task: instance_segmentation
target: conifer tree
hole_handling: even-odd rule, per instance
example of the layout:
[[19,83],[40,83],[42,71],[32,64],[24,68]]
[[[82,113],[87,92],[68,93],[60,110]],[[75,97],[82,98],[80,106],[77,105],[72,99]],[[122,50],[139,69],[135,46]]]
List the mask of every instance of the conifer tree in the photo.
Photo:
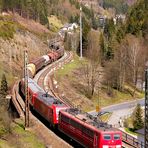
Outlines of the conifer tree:
[[143,128],[144,124],[143,120],[142,119],[142,110],[140,104],[138,104],[133,114],[134,115],[133,118],[133,124],[134,130],[137,130]]
[[1,86],[1,94],[4,96],[6,96],[8,90],[8,86],[5,74],[2,75]]

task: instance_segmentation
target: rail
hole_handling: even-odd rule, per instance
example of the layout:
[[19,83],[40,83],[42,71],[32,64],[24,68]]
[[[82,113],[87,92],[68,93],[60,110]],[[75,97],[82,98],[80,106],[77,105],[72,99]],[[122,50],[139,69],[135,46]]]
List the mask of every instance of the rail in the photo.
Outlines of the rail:
[[[19,114],[19,116],[24,118],[25,106],[25,104],[19,93],[18,89],[19,87],[19,81],[17,81],[14,85],[12,89],[12,101],[15,106],[17,111]],[[130,146],[127,148],[131,147],[138,148],[144,148],[144,142],[138,141],[139,140],[126,133],[122,131],[121,130],[122,134],[122,139],[123,143],[127,144],[128,145]],[[55,93],[54,89],[51,89],[53,86],[50,86],[50,89],[52,93],[55,97],[61,100],[66,104],[71,107],[77,108],[76,107],[80,108],[79,107],[74,105],[73,103],[69,101],[69,99],[64,96],[59,95],[61,94]],[[67,61],[67,62],[63,62],[64,64],[67,63],[70,59],[69,57]],[[56,66],[57,66],[57,64],[53,65]],[[50,71],[46,72],[46,75],[48,72]],[[43,80],[43,78],[40,79]],[[51,83],[49,84],[51,85]],[[44,75],[45,77],[45,74]],[[43,82],[42,83],[43,85]]]
[[[44,70],[40,75],[37,80],[36,80],[39,85],[46,90],[47,86],[49,91],[50,91],[49,93],[54,96],[58,99],[61,100],[61,101],[69,106],[74,107],[74,103],[73,105],[66,97],[60,95],[54,91],[53,82],[51,78],[51,76],[53,73],[51,69],[57,69],[59,68],[59,64],[60,62],[60,66],[61,66],[71,61],[72,57],[72,53],[71,52],[67,52],[67,55],[63,58],[62,58],[52,65],[47,69]],[[45,80],[47,76],[47,84],[45,84],[46,81]]]
[[140,141],[132,136],[122,131],[121,130],[122,134],[122,141],[132,146],[132,147],[139,148],[144,148],[144,142]]

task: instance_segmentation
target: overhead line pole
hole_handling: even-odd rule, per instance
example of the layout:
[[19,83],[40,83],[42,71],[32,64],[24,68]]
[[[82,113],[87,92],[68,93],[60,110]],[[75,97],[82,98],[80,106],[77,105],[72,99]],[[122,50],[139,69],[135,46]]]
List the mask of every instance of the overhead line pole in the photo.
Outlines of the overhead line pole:
[[82,58],[83,57],[82,52],[82,0],[80,2],[80,58]]
[[28,84],[28,71],[27,67],[28,63],[28,53],[26,49],[24,52],[24,75],[25,89],[25,128],[29,127],[29,109],[30,111],[29,106],[29,99]]

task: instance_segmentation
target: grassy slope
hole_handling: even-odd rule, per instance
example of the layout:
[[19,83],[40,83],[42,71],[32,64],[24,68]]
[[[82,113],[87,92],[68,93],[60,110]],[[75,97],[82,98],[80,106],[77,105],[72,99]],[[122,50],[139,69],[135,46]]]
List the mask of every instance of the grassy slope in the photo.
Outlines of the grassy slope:
[[[33,57],[31,56],[39,56],[40,52],[39,50],[37,51],[36,46],[43,51],[42,47],[43,48],[48,49],[48,47],[43,42],[43,41],[47,42],[47,35],[50,39],[51,32],[44,26],[40,24],[30,20],[30,21],[20,17],[19,15],[15,14],[14,16],[8,15],[10,16],[1,16],[0,14],[0,80],[1,82],[1,77],[4,72],[7,78],[8,86],[12,86],[15,80],[19,78],[15,77],[22,74],[19,74],[18,75],[18,70],[21,73],[22,71],[19,65],[23,65],[23,59],[20,55],[19,53],[23,53],[25,43],[25,41],[29,50],[30,48],[30,52],[36,52],[34,55],[29,54],[29,58]],[[4,123],[0,121],[0,144],[0,148],[16,148],[20,147],[25,148],[41,148],[45,147],[38,137],[31,132],[27,131],[24,130],[23,125],[22,126],[23,121],[20,120],[15,123],[13,122],[11,125],[11,133],[8,133],[5,129],[5,123]],[[20,56],[18,61],[16,63],[16,61],[13,57],[11,58],[12,62],[11,64],[9,61],[9,53],[10,49],[13,53],[17,52],[15,55]],[[11,70],[12,68],[12,72],[10,72]]]
[[[2,16],[0,13],[0,58],[1,56],[0,63],[0,80],[2,75],[5,72],[9,87],[16,79],[15,75],[16,76],[18,76],[18,72],[22,73],[20,71],[20,70],[23,64],[23,57],[20,56],[23,55],[24,46],[27,46],[27,49],[30,51],[29,56],[29,60],[30,58],[31,60],[32,56],[37,56],[41,53],[40,52],[36,47],[38,45],[39,49],[44,48],[43,52],[47,48],[48,48],[46,44],[47,43],[47,39],[49,39],[55,34],[50,31],[44,26],[32,20],[27,20],[23,18],[16,14],[10,14],[6,16]],[[11,60],[12,62],[10,64],[10,49],[11,51],[12,56]],[[17,62],[15,58],[16,56],[19,60]],[[34,53],[35,51],[35,54],[31,55],[30,52]],[[26,40],[23,39],[25,38]],[[38,44],[35,43],[37,42]],[[19,76],[21,75],[20,73]]]
[[73,70],[81,66],[81,61],[80,61],[78,56],[74,55],[74,59],[69,63],[65,65],[60,69],[56,72],[57,79],[60,81],[60,78],[64,76],[72,74]]
[[15,148],[19,147],[24,148],[43,148],[45,147],[43,143],[32,133],[28,131],[25,131],[24,128],[23,121],[19,119],[18,118],[15,122],[11,123],[11,134],[5,134],[3,139],[0,139],[0,147],[5,148]]
[[[64,66],[63,69],[58,70],[55,74],[55,76],[58,81],[61,88],[62,90],[64,86],[67,85],[66,87],[74,93],[72,96],[66,96],[69,98],[75,95],[76,94],[78,94],[80,97],[80,99],[82,95],[85,95],[79,90],[81,89],[80,86],[76,85],[79,83],[76,77],[77,77],[77,69],[81,67],[82,63],[77,56],[74,57],[74,61]],[[106,106],[123,102],[131,100],[134,100],[136,98],[141,98],[145,95],[144,94],[136,91],[136,94],[134,98],[132,97],[130,93],[126,92],[120,92],[116,90],[115,89],[112,97],[111,97],[107,95],[107,90],[105,85],[101,90],[99,97],[98,94],[95,94],[91,101],[93,104],[94,105],[83,104],[83,109],[87,111],[94,109],[95,109],[95,105],[96,107],[99,101],[98,101],[100,98],[100,103],[101,107],[102,107]],[[128,87],[128,88],[132,91],[132,87]],[[78,83],[77,84],[73,85],[74,83]],[[64,84],[65,83],[67,84]]]

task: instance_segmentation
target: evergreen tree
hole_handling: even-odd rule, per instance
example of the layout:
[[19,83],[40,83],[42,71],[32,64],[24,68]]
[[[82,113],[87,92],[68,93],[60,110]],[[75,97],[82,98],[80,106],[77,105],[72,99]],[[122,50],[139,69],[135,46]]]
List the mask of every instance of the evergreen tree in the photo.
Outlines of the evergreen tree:
[[101,59],[101,61],[102,67],[105,61],[106,53],[106,48],[104,36],[102,32],[101,31],[100,38],[100,43],[99,41],[100,45]]
[[108,40],[112,40],[112,38],[115,32],[115,26],[113,20],[114,19],[108,19],[107,21],[106,19],[105,29],[104,27],[104,32]]
[[[83,43],[82,47],[84,55],[85,55],[88,44],[88,33],[89,33],[91,29],[90,25],[87,20],[83,17],[82,20],[82,30],[83,28],[82,33],[82,43]],[[78,52],[79,52],[79,51],[78,50]]]
[[134,130],[136,130],[140,129],[144,127],[144,123],[142,117],[142,110],[140,104],[138,104],[133,114],[133,124]]
[[8,86],[5,74],[2,75],[1,86],[1,93],[4,97],[5,96],[7,95],[8,87]]
[[47,8],[47,4],[46,0],[2,0],[2,4],[1,9],[4,11],[11,11],[19,13],[20,15],[24,17],[24,16],[28,18],[34,19],[35,21],[39,21],[41,24],[46,25],[44,24],[48,25],[48,20],[47,15],[48,17]]
[[148,14],[148,12],[146,7],[147,3],[147,2],[143,0],[139,0],[130,11],[128,14],[127,27],[127,33],[132,33],[130,34],[136,35],[138,36],[142,34],[143,35],[144,35],[146,30],[148,29],[144,28],[147,26],[148,18],[147,20]]

